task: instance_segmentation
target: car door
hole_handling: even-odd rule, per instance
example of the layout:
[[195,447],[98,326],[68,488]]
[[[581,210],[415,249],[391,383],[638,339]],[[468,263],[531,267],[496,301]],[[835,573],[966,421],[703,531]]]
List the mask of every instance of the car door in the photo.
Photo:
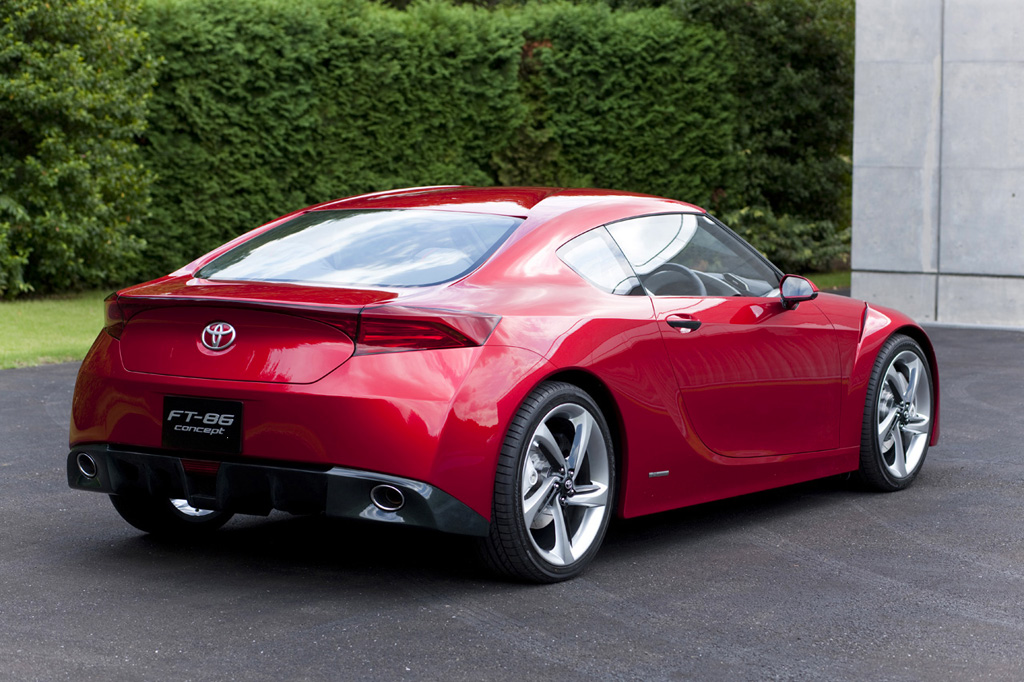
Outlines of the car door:
[[661,333],[678,383],[686,416],[703,443],[716,453],[731,457],[765,457],[837,448],[841,388],[840,359],[833,326],[811,300],[786,310],[778,295],[779,275],[754,250],[707,216],[693,214],[668,214],[630,219],[607,226],[653,300]]

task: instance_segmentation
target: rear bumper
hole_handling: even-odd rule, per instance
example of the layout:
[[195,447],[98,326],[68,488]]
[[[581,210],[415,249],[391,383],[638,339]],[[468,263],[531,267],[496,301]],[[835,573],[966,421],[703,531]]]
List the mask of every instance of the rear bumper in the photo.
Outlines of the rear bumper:
[[497,461],[509,420],[529,391],[551,370],[546,360],[531,351],[505,346],[494,346],[387,353],[353,357],[320,380],[310,384],[204,379],[126,371],[121,360],[121,343],[102,331],[81,366],[75,390],[69,439],[72,449],[91,444],[116,444],[115,449],[190,457],[181,446],[164,446],[164,402],[168,396],[243,402],[241,449],[235,461],[302,470],[319,467],[321,473],[335,467],[358,471],[369,471],[428,483],[458,499],[484,518],[490,518]]
[[[273,509],[299,514],[324,513],[328,516],[418,526],[456,534],[483,536],[488,532],[488,521],[474,510],[440,489],[416,480],[341,467],[303,468],[286,465],[201,461],[169,455],[125,450],[101,444],[75,447],[67,457],[68,484],[72,488],[110,494],[139,494],[186,500],[194,507],[266,516]],[[380,485],[392,486],[401,492],[405,502],[398,510],[386,511],[371,501],[371,490]],[[88,457],[94,465],[87,476],[79,466],[80,454]]]

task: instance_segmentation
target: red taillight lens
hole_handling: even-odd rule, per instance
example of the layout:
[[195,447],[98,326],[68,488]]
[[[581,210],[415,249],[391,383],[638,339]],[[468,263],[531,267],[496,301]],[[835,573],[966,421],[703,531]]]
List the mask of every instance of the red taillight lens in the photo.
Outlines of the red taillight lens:
[[478,313],[386,306],[363,311],[360,316],[355,355],[362,355],[412,350],[421,350],[479,346],[485,342],[500,320],[500,316]]
[[113,293],[104,299],[105,316],[104,323],[104,331],[115,339],[120,339],[124,326],[124,314],[118,302],[117,293]]

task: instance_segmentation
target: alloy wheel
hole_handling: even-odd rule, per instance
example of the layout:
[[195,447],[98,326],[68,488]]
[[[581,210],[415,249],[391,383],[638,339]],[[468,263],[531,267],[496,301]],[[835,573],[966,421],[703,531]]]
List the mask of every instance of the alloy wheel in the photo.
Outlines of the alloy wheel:
[[932,410],[929,376],[920,357],[909,349],[896,354],[887,368],[878,394],[876,436],[883,463],[891,476],[900,480],[915,472],[926,451],[931,430]]
[[568,566],[581,558],[599,536],[608,510],[611,466],[605,440],[597,421],[587,408],[576,403],[562,403],[550,410],[538,424],[531,437],[521,471],[521,501],[523,520],[531,545],[543,560],[555,566]]

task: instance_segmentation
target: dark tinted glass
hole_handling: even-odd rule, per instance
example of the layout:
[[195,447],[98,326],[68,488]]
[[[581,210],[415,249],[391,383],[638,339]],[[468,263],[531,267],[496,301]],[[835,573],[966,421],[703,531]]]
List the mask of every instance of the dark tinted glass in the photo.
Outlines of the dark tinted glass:
[[393,287],[424,286],[449,281],[467,274],[484,262],[523,220],[514,217],[427,210],[377,210],[373,211],[310,211],[268,231],[225,253],[200,270],[196,275],[204,279],[269,281],[346,286],[374,286]]

